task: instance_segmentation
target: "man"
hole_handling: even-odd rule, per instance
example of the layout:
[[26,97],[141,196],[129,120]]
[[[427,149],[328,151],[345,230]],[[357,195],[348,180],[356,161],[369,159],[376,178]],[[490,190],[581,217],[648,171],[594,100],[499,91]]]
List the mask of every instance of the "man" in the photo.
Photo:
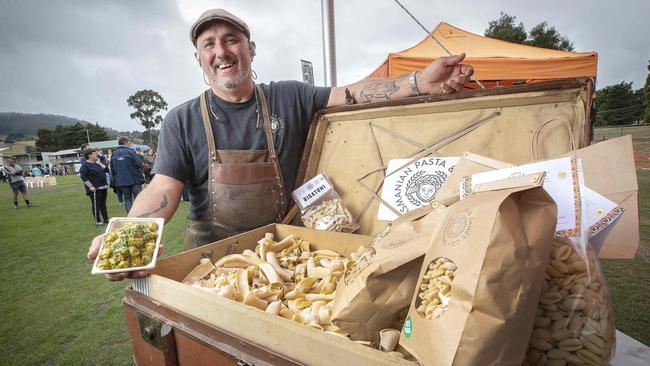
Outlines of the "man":
[[[421,71],[396,78],[363,81],[343,87],[316,87],[295,81],[273,82],[269,85],[255,86],[252,76],[251,64],[255,56],[255,43],[251,41],[249,28],[244,21],[222,9],[215,9],[204,12],[190,29],[190,38],[196,48],[195,57],[209,83],[209,89],[199,97],[178,106],[169,112],[162,123],[153,180],[136,201],[129,215],[133,217],[161,217],[169,220],[177,209],[185,182],[189,182],[191,202],[188,217],[191,221],[186,238],[186,248],[199,246],[242,231],[278,220],[285,214],[313,113],[324,107],[346,104],[346,91],[355,102],[361,103],[400,98],[422,94],[448,93],[461,90],[473,73],[471,66],[460,64],[465,55],[440,58]],[[94,239],[87,256],[91,259],[96,256],[102,236]],[[108,275],[111,280],[124,279],[127,273]],[[144,273],[131,273],[136,278]],[[245,181],[237,177],[253,177]]]
[[141,187],[144,182],[143,174],[141,170],[143,165],[140,159],[130,147],[132,143],[128,137],[120,137],[118,140],[118,148],[112,153],[110,161],[110,171],[113,179],[112,183],[123,196],[124,203],[127,214],[130,212],[133,202],[142,189]]
[[27,207],[35,207],[30,201],[27,192],[27,188],[24,182],[23,171],[20,165],[16,164],[16,159],[11,156],[6,158],[6,164],[3,168],[4,173],[9,177],[10,184],[13,194],[13,200],[14,208],[17,209],[19,208],[18,203],[18,193],[21,193]]

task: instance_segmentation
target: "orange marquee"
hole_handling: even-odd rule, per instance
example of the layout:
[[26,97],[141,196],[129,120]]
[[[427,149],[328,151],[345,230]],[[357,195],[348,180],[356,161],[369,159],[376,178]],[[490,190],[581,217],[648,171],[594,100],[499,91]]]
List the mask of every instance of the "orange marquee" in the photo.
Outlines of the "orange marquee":
[[[489,85],[496,85],[496,80],[501,85],[508,85],[519,80],[528,81],[578,77],[586,77],[595,78],[597,70],[597,52],[571,52],[541,48],[511,43],[474,34],[455,27],[442,21],[431,33],[453,54],[466,53],[465,63],[472,65],[475,70],[475,78]],[[397,53],[390,53],[384,63],[366,78],[376,78],[397,76],[423,68],[433,60],[448,55],[431,37],[427,37],[413,47]]]

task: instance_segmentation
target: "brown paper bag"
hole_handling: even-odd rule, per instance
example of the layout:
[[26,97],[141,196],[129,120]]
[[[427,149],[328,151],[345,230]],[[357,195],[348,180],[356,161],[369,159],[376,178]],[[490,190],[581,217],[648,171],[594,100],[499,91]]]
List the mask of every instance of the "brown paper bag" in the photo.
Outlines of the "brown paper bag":
[[599,254],[599,258],[612,259],[633,259],[640,245],[638,187],[635,164],[632,139],[630,135],[615,138],[586,147],[565,156],[575,155],[582,160],[585,181],[585,185],[616,203],[624,209],[624,213],[617,221],[614,227],[605,240]]
[[400,344],[425,365],[521,365],[527,348],[527,342],[532,330],[535,313],[542,286],[544,271],[549,259],[551,244],[557,218],[557,208],[550,196],[541,188],[543,173],[490,183],[491,191],[477,192],[449,206],[438,209],[432,214],[438,223],[432,237],[432,242],[425,257],[414,297],[400,339]]
[[411,301],[424,254],[428,246],[435,224],[431,215],[432,207],[414,210],[392,222],[374,241],[355,263],[351,265],[338,283],[332,316],[333,323],[348,333],[353,340],[378,341],[380,329],[389,328],[397,321],[400,313],[404,314]]

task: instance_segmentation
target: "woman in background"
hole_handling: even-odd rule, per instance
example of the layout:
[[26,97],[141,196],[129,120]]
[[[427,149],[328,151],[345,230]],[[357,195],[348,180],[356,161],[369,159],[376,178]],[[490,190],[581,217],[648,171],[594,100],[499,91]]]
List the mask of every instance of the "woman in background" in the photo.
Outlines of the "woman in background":
[[[103,165],[99,162],[99,155],[97,151],[91,148],[89,148],[84,151],[85,160],[80,169],[80,176],[84,184],[85,190],[91,201],[91,205],[94,219],[97,227],[107,223],[109,219],[106,206],[108,184],[106,174],[108,167]],[[100,213],[103,218],[103,223],[100,219]]]

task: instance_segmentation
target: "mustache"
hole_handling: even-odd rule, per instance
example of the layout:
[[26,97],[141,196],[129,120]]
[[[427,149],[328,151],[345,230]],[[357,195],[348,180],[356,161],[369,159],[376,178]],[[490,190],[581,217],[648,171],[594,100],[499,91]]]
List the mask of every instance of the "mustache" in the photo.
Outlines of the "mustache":
[[234,64],[238,62],[238,58],[236,57],[230,56],[226,56],[226,57],[214,59],[216,60],[211,65],[213,69],[215,69],[224,64]]

